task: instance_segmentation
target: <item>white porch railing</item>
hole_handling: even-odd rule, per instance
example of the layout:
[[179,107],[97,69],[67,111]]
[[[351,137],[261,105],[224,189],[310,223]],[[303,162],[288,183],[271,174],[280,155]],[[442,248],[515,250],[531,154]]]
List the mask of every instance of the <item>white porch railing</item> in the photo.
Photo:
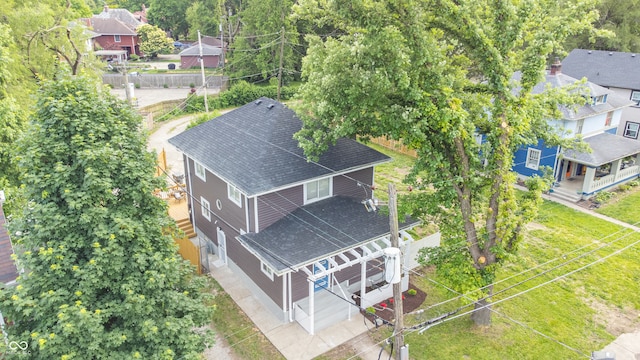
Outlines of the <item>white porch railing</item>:
[[601,178],[593,181],[589,187],[589,191],[590,193],[609,186],[618,182],[631,178],[640,174],[640,166],[636,165],[632,166],[619,170],[616,175],[608,175]]
[[361,307],[366,308],[382,302],[382,301],[393,297],[393,287],[390,283],[377,289],[372,290],[364,294],[364,296],[361,296]]

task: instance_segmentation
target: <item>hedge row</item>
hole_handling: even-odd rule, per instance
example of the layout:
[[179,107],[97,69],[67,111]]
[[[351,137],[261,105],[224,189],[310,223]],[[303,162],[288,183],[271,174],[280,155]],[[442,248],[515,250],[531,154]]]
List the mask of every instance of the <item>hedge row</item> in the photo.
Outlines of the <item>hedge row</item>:
[[[259,86],[251,84],[245,81],[240,81],[232,86],[230,89],[220,93],[217,97],[213,98],[209,97],[209,109],[221,109],[231,107],[236,107],[244,105],[261,97],[266,97],[274,99],[277,98],[277,86],[272,85],[266,86]],[[186,113],[205,112],[203,96],[191,95],[188,100],[183,111]],[[296,87],[287,86],[281,88],[281,100],[287,100],[293,97],[297,89]]]

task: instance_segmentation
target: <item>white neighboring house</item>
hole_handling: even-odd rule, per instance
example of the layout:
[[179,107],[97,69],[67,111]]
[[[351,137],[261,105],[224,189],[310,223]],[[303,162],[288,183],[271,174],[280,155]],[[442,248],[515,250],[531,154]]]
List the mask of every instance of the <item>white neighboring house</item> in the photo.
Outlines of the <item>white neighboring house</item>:
[[590,82],[609,89],[618,95],[634,102],[634,105],[624,109],[617,131],[617,135],[636,140],[640,139],[640,70],[640,54],[621,52],[595,50],[575,49],[562,61],[562,69],[565,74],[578,79],[585,77]]

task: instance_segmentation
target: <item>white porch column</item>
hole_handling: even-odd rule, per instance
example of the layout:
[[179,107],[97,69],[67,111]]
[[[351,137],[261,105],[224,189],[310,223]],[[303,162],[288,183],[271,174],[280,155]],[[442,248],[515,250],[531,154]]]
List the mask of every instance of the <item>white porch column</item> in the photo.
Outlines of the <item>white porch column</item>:
[[585,174],[584,179],[582,190],[583,193],[590,193],[591,186],[595,178],[595,176],[596,168],[594,167],[588,166]]
[[618,160],[613,161],[611,165],[611,170],[610,174],[616,176],[620,170],[621,162],[622,164],[622,159],[618,159]]
[[313,281],[309,281],[309,318],[310,322],[309,327],[310,332],[309,330],[310,335],[314,335],[315,333],[315,326],[314,311],[315,313],[314,304],[314,288],[315,282]]
[[366,288],[366,278],[367,280],[366,273],[366,266],[367,262],[366,260],[363,262],[361,262],[361,271],[360,302],[360,307],[363,308],[365,307],[364,301]]

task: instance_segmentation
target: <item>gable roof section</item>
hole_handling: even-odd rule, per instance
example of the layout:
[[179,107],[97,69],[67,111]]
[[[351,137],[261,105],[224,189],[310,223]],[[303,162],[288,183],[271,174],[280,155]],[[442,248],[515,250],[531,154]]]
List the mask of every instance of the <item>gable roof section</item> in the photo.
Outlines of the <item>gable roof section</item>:
[[[222,54],[222,49],[218,47],[213,46],[202,43],[202,50],[203,56],[218,56]],[[187,48],[179,53],[180,56],[200,56],[199,46],[197,42],[188,48]]]
[[136,18],[131,12],[126,9],[110,9],[106,6],[105,9],[99,14],[93,16],[94,18],[107,19],[112,19],[117,20],[124,24],[132,30],[134,30],[143,23]]
[[94,17],[90,19],[92,28],[91,30],[101,35],[136,35],[138,34],[129,27],[120,21],[116,19],[106,18],[98,18]]
[[[263,261],[269,264],[278,274],[290,268],[296,269],[302,266],[380,238],[390,234],[389,217],[376,212],[368,212],[361,203],[351,198],[336,196],[301,207],[286,216],[259,233],[248,233],[240,235],[238,239]],[[407,220],[399,225],[400,230],[417,225],[420,221],[414,220]]]
[[[578,120],[605,113],[627,107],[635,103],[618,95],[613,91],[598,85],[588,80],[583,86],[588,92],[591,97],[603,95],[607,95],[607,102],[596,105],[592,105],[588,103],[580,106],[573,107],[561,106],[559,110],[563,113],[563,118],[567,120]],[[539,94],[545,91],[546,87],[559,88],[572,85],[580,80],[559,71],[555,74],[547,73],[544,81],[537,84],[532,90],[532,94]],[[514,80],[519,81],[522,73],[514,73]]]
[[6,219],[2,208],[2,204],[0,202],[0,283],[6,284],[15,281],[18,275],[15,263],[11,256],[14,253],[9,234],[6,225]]
[[626,138],[605,132],[582,140],[589,145],[592,150],[590,154],[569,149],[564,151],[564,158],[571,161],[574,161],[591,166],[600,166],[610,162],[640,153],[640,143],[636,140]]
[[308,162],[293,135],[302,128],[302,122],[293,111],[275,100],[264,97],[170,138],[169,143],[188,156],[204,165],[207,169],[238,188],[241,192],[250,197],[301,183],[314,179],[363,168],[390,161],[389,157],[352,139],[340,139],[324,153],[320,157],[318,162]]
[[605,51],[597,50],[573,49],[562,63],[563,72],[575,78],[579,79],[586,77],[589,81],[601,86],[622,88],[627,89],[640,89],[640,55],[632,53]]

